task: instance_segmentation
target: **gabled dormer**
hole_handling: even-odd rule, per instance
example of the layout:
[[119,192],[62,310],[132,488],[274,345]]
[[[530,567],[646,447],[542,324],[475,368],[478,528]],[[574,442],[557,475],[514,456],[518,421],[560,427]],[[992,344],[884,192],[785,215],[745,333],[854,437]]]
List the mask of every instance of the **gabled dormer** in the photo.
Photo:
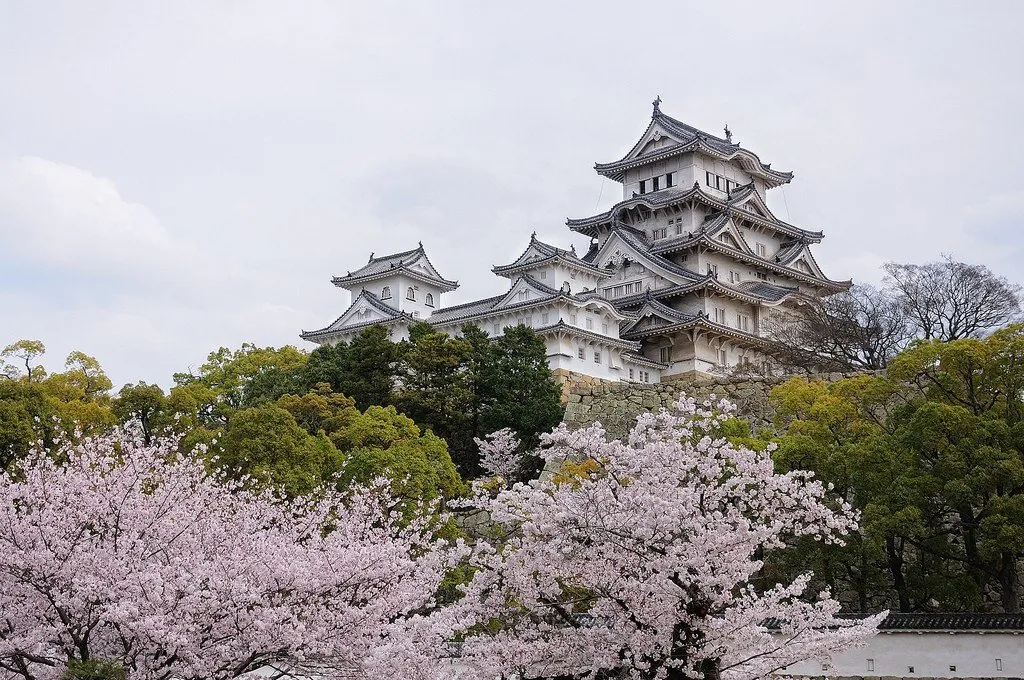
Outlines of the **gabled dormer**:
[[576,253],[574,247],[567,250],[550,245],[537,239],[534,231],[525,251],[510,264],[492,267],[492,271],[497,275],[514,280],[518,277],[527,274],[545,285],[557,288],[567,284],[574,290],[591,289],[596,288],[600,280],[609,277],[609,273],[580,258]]

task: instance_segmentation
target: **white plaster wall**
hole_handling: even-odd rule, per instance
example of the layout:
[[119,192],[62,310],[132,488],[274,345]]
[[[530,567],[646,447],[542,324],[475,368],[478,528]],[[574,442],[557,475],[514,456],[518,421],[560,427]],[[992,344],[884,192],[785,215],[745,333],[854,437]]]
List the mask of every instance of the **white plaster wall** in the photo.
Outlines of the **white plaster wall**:
[[[960,678],[971,677],[1024,677],[1024,636],[1004,633],[950,632],[900,632],[896,633],[881,633],[871,638],[864,647],[846,651],[833,657],[828,669],[823,672],[821,662],[806,662],[794,665],[779,674],[786,675],[869,676],[894,676],[912,678],[916,676]],[[996,658],[1001,660],[1001,670],[997,668]],[[872,660],[873,670],[869,670],[868,658]],[[956,666],[956,671],[950,670],[950,666]]]
[[731,180],[739,185],[748,184],[751,180],[751,176],[741,167],[737,161],[721,161],[702,154],[696,153],[694,161],[694,168],[696,179],[702,188],[712,194],[723,198],[727,196],[726,192],[707,185],[705,172],[710,172]]

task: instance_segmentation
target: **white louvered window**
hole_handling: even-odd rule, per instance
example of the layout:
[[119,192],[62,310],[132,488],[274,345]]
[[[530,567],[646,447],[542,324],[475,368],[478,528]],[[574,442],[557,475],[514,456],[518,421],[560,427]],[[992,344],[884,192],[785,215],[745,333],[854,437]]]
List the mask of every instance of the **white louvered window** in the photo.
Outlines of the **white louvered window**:
[[383,286],[381,294],[381,299],[391,299],[391,290],[389,286]]
[[760,242],[755,242],[755,254],[762,258],[766,258],[766,248],[765,244]]

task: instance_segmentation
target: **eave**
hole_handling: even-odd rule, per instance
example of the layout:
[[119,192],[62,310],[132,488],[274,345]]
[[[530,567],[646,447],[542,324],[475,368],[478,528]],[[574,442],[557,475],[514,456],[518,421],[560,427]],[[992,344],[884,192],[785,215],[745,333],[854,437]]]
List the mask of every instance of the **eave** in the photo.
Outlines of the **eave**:
[[669,207],[688,200],[695,200],[717,211],[724,212],[728,211],[740,218],[760,227],[783,233],[793,238],[806,240],[811,243],[821,242],[825,233],[806,230],[776,219],[770,219],[738,206],[731,205],[729,200],[722,200],[704,191],[696,182],[691,188],[682,191],[674,187],[632,197],[619,202],[606,212],[586,218],[568,218],[565,223],[571,230],[594,238],[601,233],[600,227],[610,228],[619,224],[628,228],[633,227],[621,222],[619,216],[622,212],[632,210],[642,206],[652,211]]
[[451,292],[459,287],[458,282],[430,277],[402,265],[393,269],[389,269],[377,273],[359,276],[353,275],[332,278],[332,283],[339,287],[351,289],[359,285],[398,275],[403,275],[433,286],[444,292]]
[[764,180],[766,188],[772,188],[791,182],[794,176],[792,172],[782,172],[774,170],[762,162],[756,154],[734,145],[730,151],[724,151],[712,145],[702,136],[693,140],[676,144],[645,155],[607,163],[595,163],[594,169],[598,174],[618,182],[622,182],[628,170],[689,153],[700,152],[723,161],[740,160],[746,173]]

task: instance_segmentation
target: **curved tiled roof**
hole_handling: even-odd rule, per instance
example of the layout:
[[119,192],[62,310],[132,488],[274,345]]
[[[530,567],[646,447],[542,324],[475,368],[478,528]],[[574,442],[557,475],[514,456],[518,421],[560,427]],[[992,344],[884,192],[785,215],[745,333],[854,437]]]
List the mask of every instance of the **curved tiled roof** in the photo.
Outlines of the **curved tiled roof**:
[[[389,324],[401,321],[413,322],[418,321],[414,317],[391,306],[382,301],[378,296],[364,289],[353,300],[349,307],[337,318],[326,327],[312,331],[301,331],[299,337],[305,340],[316,341],[316,339],[342,333],[346,333],[366,327],[379,324]],[[365,322],[340,327],[336,327],[360,301],[363,301],[376,309],[386,316]]]
[[[665,114],[656,105],[650,123],[640,139],[622,159],[613,162],[595,164],[595,168],[598,173],[617,181],[621,180],[627,169],[698,149],[723,160],[739,159],[748,172],[765,180],[767,186],[776,186],[792,181],[793,173],[774,170],[754,153],[741,148],[739,144],[716,136],[693,127]],[[645,154],[637,155],[640,145],[655,125],[659,126],[678,141],[670,146],[659,148]]]
[[550,325],[536,328],[533,330],[538,334],[557,331],[588,338],[597,342],[602,342],[611,345],[633,350],[637,350],[641,347],[639,342],[625,339],[618,339],[614,338],[568,324],[562,320]]
[[[615,308],[614,304],[602,296],[591,291],[575,295],[550,287],[528,275],[524,275],[519,278],[506,293],[481,300],[436,310],[427,320],[432,324],[450,324],[492,314],[519,310],[550,303],[559,299],[578,304],[585,304],[597,301],[607,305],[613,313],[623,316],[629,316]],[[533,289],[542,293],[545,297],[535,298],[521,302],[499,306],[502,300],[506,299],[520,281],[525,281]]]
[[348,287],[398,273],[404,273],[416,278],[435,285],[443,290],[453,290],[458,287],[458,282],[429,274],[411,269],[410,265],[422,258],[434,273],[438,272],[430,261],[424,250],[422,243],[415,249],[378,257],[371,256],[368,263],[354,272],[349,272],[344,276],[334,277],[331,282],[342,287]]
[[[1011,632],[1016,633],[1024,631],[1024,613],[991,613],[965,612],[911,613],[891,612],[879,623],[878,630],[882,632],[924,632],[928,631],[951,632]],[[769,618],[761,624],[770,630],[782,628],[786,621],[778,618]],[[839,619],[857,620],[867,618],[871,614],[861,613],[838,614]]]
[[741,205],[736,205],[729,199],[723,200],[705,191],[696,181],[688,190],[675,187],[631,197],[615,204],[606,212],[584,218],[568,218],[565,223],[571,230],[592,236],[596,235],[594,228],[600,226],[610,227],[620,223],[618,216],[623,211],[644,207],[653,210],[670,206],[691,199],[696,200],[714,210],[707,220],[718,218],[719,212],[732,211],[740,218],[788,235],[793,238],[805,239],[811,242],[818,242],[824,238],[823,232],[806,230],[773,217],[767,217],[746,209]]
[[[492,267],[492,272],[502,276],[533,268],[554,261],[559,260],[568,265],[589,273],[604,277],[611,274],[578,257],[574,249],[570,250],[561,249],[538,240],[534,231],[527,247],[519,257],[510,264]],[[527,255],[532,248],[539,254],[527,260]]]

